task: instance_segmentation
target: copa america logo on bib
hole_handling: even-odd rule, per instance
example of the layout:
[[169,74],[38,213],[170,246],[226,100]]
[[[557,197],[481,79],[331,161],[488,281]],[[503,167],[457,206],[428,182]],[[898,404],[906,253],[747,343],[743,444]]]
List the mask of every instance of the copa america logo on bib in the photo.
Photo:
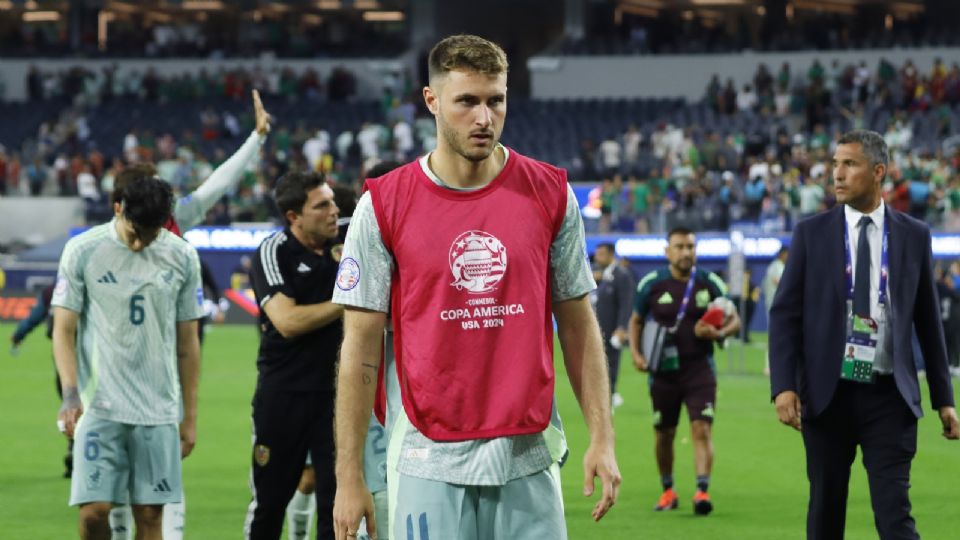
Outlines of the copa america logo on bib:
[[470,230],[459,235],[452,243],[449,253],[449,263],[454,279],[451,285],[460,290],[466,289],[469,293],[486,293],[494,290],[496,285],[504,276],[507,266],[507,255],[505,246],[494,235],[478,230]]

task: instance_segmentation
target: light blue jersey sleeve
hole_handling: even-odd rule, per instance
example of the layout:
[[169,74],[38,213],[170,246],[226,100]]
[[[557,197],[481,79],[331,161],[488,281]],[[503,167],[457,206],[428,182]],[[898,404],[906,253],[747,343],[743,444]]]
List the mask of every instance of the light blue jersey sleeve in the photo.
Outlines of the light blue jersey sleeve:
[[596,287],[587,258],[584,228],[578,203],[572,189],[568,183],[567,190],[567,204],[562,225],[550,248],[550,269],[552,297],[556,303],[586,295]]
[[186,277],[178,293],[177,306],[177,321],[181,322],[199,319],[204,317],[203,304],[204,299],[199,258],[195,249],[191,246],[186,246],[185,256],[186,260]]
[[60,260],[57,279],[51,301],[51,306],[62,307],[79,313],[83,311],[86,289],[83,274],[83,268],[80,260],[81,250],[76,249],[77,243],[76,238],[67,243]]

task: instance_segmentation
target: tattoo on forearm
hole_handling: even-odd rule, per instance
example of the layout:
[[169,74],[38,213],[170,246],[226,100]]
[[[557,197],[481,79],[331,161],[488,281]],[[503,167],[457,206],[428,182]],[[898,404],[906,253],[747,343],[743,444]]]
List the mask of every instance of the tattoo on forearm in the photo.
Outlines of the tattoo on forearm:
[[[365,385],[369,385],[372,381],[372,377],[368,373],[364,372],[362,375],[362,380]],[[362,363],[363,368],[368,368],[374,371],[374,372],[378,371],[378,367],[375,365],[367,363]]]

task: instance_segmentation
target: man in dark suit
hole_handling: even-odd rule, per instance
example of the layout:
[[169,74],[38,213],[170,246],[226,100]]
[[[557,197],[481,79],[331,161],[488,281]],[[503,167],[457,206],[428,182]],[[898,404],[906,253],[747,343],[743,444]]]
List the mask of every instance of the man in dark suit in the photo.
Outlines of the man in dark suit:
[[[922,415],[919,386],[911,345],[911,331],[915,328],[923,355],[932,406],[939,413],[946,439],[960,439],[960,433],[948,369],[933,270],[930,231],[925,224],[883,205],[880,188],[887,171],[888,151],[882,137],[873,131],[854,131],[840,137],[832,162],[838,205],[834,209],[801,222],[794,232],[791,251],[770,315],[770,360],[772,393],[780,421],[802,431],[806,453],[810,495],[807,520],[807,538],[813,540],[843,539],[850,468],[859,445],[868,477],[876,527],[881,539],[918,539],[908,494],[910,465],[916,451],[917,419]],[[851,344],[855,349],[854,358],[845,358]]]
[[594,276],[597,283],[597,298],[596,307],[597,317],[604,341],[613,406],[617,407],[623,402],[616,390],[622,347],[628,343],[628,331],[633,305],[633,299],[636,283],[630,270],[621,265],[615,257],[615,248],[613,244],[604,242],[598,245],[594,254],[595,271]]

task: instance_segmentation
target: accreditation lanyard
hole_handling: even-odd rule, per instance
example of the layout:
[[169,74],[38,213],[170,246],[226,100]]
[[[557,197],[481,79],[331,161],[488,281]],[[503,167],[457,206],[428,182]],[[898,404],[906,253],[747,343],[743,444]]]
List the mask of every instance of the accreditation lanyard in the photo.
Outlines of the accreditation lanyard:
[[686,288],[674,325],[667,330],[671,333],[675,333],[686,313],[690,299],[692,295],[692,291],[694,287],[696,274],[696,268],[695,266],[691,268],[690,277],[687,283]]
[[[888,247],[889,233],[888,229],[889,219],[885,212],[882,234],[880,273],[878,299],[878,303],[885,306],[887,302],[888,254]],[[845,270],[848,294],[847,300],[852,303],[854,296],[853,267],[852,262],[852,254],[849,233],[849,224],[845,222],[844,234],[846,263]],[[857,314],[868,316],[868,314]]]

